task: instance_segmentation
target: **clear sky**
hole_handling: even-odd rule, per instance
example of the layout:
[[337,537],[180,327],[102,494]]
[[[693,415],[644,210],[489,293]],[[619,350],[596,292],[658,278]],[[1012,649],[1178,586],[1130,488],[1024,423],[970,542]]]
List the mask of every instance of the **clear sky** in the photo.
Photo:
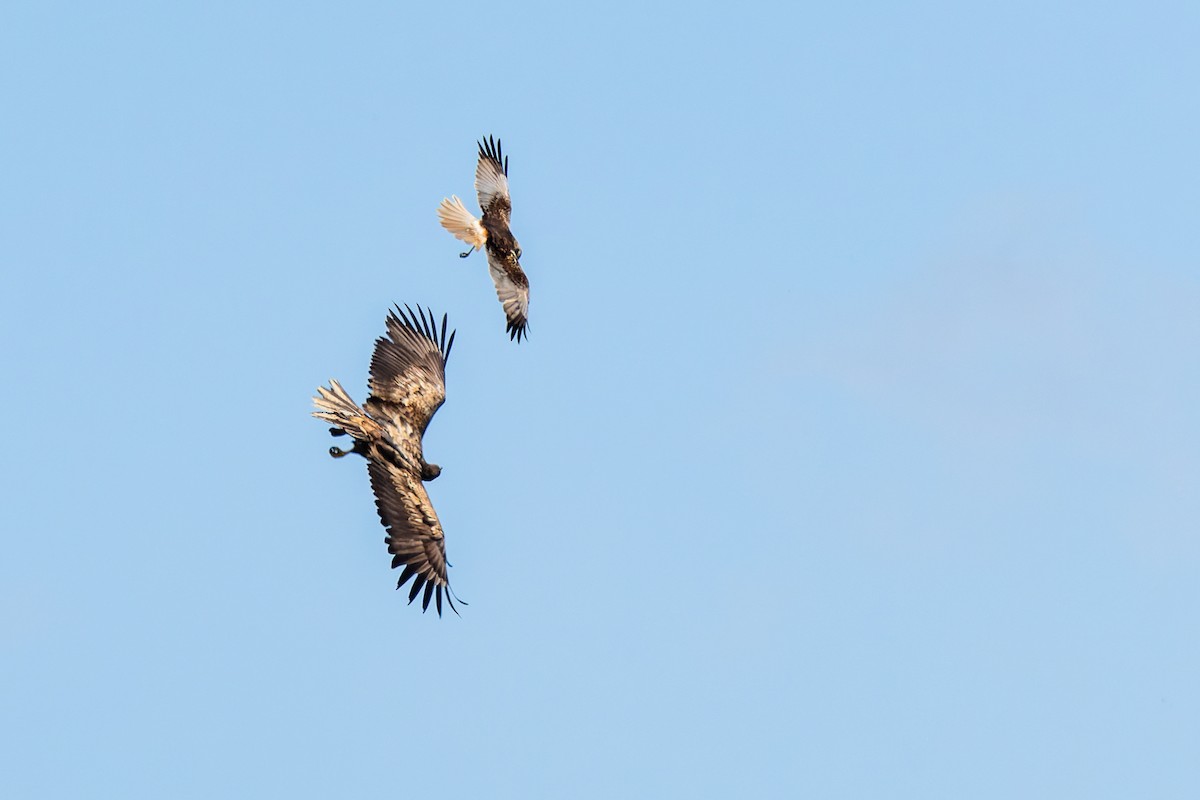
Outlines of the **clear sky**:
[[[1200,312],[1200,14],[1193,3],[605,4],[8,3],[0,11],[0,262],[3,266],[4,557],[0,561],[0,793],[9,798],[454,797],[1182,798],[1200,796]],[[423,615],[397,592],[362,462],[330,460],[326,427],[309,417],[313,389],[333,376],[362,400],[372,343],[393,301],[447,311],[459,334],[448,368],[448,398],[425,437],[426,455],[445,469],[429,490],[443,522],[463,617]],[[484,264],[437,226],[436,203],[453,192],[471,205],[476,138],[502,137],[532,300],[529,342],[511,344]]]

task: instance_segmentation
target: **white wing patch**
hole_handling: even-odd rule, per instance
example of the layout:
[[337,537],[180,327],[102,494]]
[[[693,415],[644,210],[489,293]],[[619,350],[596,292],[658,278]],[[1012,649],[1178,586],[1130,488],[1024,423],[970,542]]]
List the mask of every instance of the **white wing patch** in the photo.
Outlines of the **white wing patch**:
[[482,248],[486,240],[486,232],[479,221],[468,211],[456,195],[449,199],[443,199],[437,210],[441,225],[458,239],[476,248]]
[[489,157],[480,154],[477,166],[475,184],[481,209],[486,213],[498,199],[502,199],[504,205],[511,207],[507,178],[500,165]]

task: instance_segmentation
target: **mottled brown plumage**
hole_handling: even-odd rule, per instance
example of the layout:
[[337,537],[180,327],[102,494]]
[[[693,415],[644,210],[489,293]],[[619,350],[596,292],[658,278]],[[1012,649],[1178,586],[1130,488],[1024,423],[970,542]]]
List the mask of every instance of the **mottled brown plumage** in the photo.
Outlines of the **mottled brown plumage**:
[[[507,157],[503,156],[500,142],[490,137],[480,142],[475,184],[483,219],[477,219],[467,211],[457,196],[443,200],[438,209],[441,224],[456,237],[476,248],[483,248],[487,255],[489,270],[507,318],[506,331],[519,342],[527,333],[529,282],[519,263],[522,251],[509,226],[512,208],[507,179]],[[460,255],[468,256],[471,251]]]
[[433,597],[440,617],[444,588],[451,609],[456,611],[449,589],[443,531],[423,483],[440,475],[440,467],[425,461],[421,440],[430,420],[445,400],[445,366],[454,338],[453,331],[447,340],[447,320],[444,315],[439,332],[434,315],[418,307],[415,313],[407,307],[388,313],[387,336],[377,339],[370,367],[370,395],[360,408],[336,381],[318,389],[313,416],[332,424],[331,434],[351,436],[355,443],[351,451],[329,448],[335,458],[354,452],[365,457],[379,515],[389,535],[384,539],[392,556],[392,568],[404,566],[396,588],[412,580],[409,596],[410,604],[423,589],[422,610],[426,610]]

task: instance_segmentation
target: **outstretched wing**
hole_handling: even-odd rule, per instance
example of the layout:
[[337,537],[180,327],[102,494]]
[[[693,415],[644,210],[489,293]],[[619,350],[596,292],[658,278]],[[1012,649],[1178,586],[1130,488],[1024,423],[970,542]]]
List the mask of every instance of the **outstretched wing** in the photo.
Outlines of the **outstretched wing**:
[[378,338],[370,367],[371,403],[388,417],[391,441],[376,444],[375,456],[369,460],[369,473],[379,515],[388,533],[385,540],[393,557],[392,567],[405,566],[396,588],[413,579],[409,600],[410,604],[424,588],[422,608],[427,609],[432,597],[441,615],[443,587],[448,589],[443,530],[422,481],[421,438],[432,416],[445,400],[445,366],[455,336],[452,331],[447,339],[447,317],[443,316],[440,329],[432,312],[418,306],[416,311],[396,306],[386,320],[387,336]]
[[479,142],[479,157],[477,165],[475,184],[480,206],[484,217],[484,227],[488,227],[488,223],[495,219],[507,227],[511,216],[511,205],[507,177],[507,158],[502,156],[500,142],[490,138]]
[[488,247],[487,254],[490,273],[494,282],[498,298],[502,305],[507,319],[506,332],[510,333],[510,340],[514,338],[519,342],[526,332],[529,304],[529,282],[512,252],[498,253]]
[[422,609],[427,611],[431,598],[436,598],[436,611],[441,615],[444,588],[451,609],[456,611],[449,589],[443,530],[417,471],[373,459],[367,465],[379,515],[388,533],[385,541],[393,558],[391,568],[404,567],[397,584],[397,590],[411,579],[413,583],[409,591],[410,605],[423,588]]
[[445,366],[454,338],[453,332],[446,338],[447,319],[445,314],[439,330],[432,312],[420,307],[414,313],[407,305],[403,311],[397,306],[389,314],[386,322],[388,335],[377,339],[370,367],[370,390],[373,397],[391,406],[390,412],[412,426],[418,437],[423,434],[430,420],[445,398]]

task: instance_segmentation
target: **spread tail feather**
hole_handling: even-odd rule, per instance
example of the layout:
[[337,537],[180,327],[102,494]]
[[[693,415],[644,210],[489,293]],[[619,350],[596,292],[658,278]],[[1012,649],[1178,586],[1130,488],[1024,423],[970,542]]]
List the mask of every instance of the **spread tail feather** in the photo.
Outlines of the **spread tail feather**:
[[318,395],[313,398],[314,407],[318,410],[313,412],[313,416],[329,423],[345,432],[355,439],[361,441],[369,441],[369,431],[378,425],[367,417],[365,411],[353,401],[340,384],[335,380],[330,380],[330,388],[318,387]]
[[453,196],[449,199],[442,199],[437,211],[441,225],[458,239],[476,248],[482,248],[486,238],[486,232],[479,221],[468,211],[457,196]]

